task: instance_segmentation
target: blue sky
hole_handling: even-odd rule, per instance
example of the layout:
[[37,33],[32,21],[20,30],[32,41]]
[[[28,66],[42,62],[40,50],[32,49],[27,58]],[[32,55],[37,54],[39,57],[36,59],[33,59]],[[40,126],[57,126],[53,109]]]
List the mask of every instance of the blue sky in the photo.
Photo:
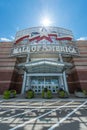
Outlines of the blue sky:
[[74,35],[76,39],[87,39],[87,0],[0,0],[0,40],[6,40],[11,39],[11,40],[15,37],[15,33],[19,30],[27,28],[41,25],[41,19],[44,19],[44,17],[49,17],[52,22],[52,26],[64,27],[65,28],[72,30]]

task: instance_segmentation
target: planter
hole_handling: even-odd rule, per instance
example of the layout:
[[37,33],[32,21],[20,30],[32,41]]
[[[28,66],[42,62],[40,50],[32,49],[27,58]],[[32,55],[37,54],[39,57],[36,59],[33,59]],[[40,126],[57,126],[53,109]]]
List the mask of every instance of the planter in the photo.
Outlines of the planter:
[[11,91],[8,90],[4,91],[3,98],[5,99],[9,99],[10,97],[10,92]]
[[69,96],[67,92],[61,88],[58,90],[58,97],[61,98],[68,98]]
[[29,90],[26,92],[26,96],[25,97],[29,99],[34,98],[34,91],[33,90]]
[[51,90],[44,91],[43,89],[42,94],[42,98],[51,99],[52,98],[52,94]]
[[16,95],[16,90],[6,90],[5,92],[4,90],[3,98],[5,99],[14,98]]
[[86,95],[82,92],[76,92],[75,90],[75,96],[78,97],[84,98],[87,97],[87,95]]
[[10,98],[15,98],[16,96],[16,90],[10,90]]

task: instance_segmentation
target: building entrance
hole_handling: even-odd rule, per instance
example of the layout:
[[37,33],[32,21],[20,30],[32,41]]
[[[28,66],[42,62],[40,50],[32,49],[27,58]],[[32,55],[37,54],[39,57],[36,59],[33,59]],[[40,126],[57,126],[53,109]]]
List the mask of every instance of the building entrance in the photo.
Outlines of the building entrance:
[[41,93],[44,88],[48,88],[46,89],[51,90],[52,93],[57,93],[57,92],[59,88],[60,87],[64,84],[63,83],[59,81],[61,80],[60,77],[53,76],[47,77],[49,76],[41,76],[43,77],[39,76],[41,77],[31,77],[31,87],[35,93]]
[[41,73],[33,74],[26,74],[26,71],[23,78],[24,80],[23,79],[22,89],[22,93],[23,93],[29,90],[30,89],[32,89],[35,93],[39,94],[37,93],[42,93],[42,89],[43,91],[45,87],[46,88],[49,90],[51,90],[52,93],[57,93],[57,91],[61,88],[68,92],[68,90],[66,78],[65,72],[58,74],[47,73],[45,74],[46,73],[39,74]]

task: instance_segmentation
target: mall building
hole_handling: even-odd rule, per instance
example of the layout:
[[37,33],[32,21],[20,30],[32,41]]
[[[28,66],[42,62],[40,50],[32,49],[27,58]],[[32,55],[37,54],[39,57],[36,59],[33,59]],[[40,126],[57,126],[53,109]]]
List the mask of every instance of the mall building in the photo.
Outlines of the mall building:
[[73,93],[76,89],[78,87],[87,90],[87,41],[76,41],[72,32],[72,31],[63,28],[57,27],[33,27],[27,29],[21,30],[16,33],[15,40],[11,42],[0,42],[0,95],[1,93],[2,95],[5,90],[13,89],[17,90],[18,93],[24,94],[27,90],[32,89],[35,93],[40,94],[44,88],[46,88],[52,91],[52,93],[57,93],[58,89],[62,88],[69,93]]

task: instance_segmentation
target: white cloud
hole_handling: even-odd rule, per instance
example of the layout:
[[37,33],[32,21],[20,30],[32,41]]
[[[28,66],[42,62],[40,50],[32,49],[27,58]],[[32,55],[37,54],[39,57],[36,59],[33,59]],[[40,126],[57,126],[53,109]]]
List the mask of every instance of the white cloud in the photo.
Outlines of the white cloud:
[[4,37],[2,37],[1,39],[0,37],[0,41],[8,42],[12,40]]
[[87,40],[87,37],[79,37],[81,38],[77,39],[78,40]]
[[13,41],[15,39],[12,35],[10,38],[2,37],[1,36],[0,41],[7,42]]
[[14,40],[16,38],[13,36],[11,36],[11,39]]

